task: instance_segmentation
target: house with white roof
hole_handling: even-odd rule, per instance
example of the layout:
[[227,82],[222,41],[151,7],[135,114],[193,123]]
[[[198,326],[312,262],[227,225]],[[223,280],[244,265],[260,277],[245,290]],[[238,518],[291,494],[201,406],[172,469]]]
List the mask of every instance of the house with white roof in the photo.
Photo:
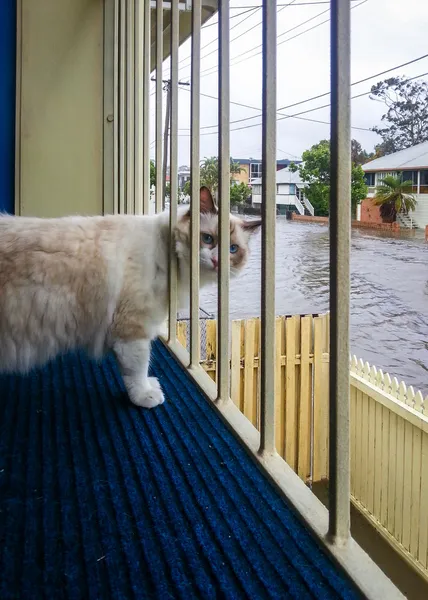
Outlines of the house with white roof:
[[[301,215],[314,215],[314,209],[312,205],[305,196],[305,183],[302,181],[298,171],[294,172],[290,171],[289,168],[284,168],[276,172],[276,199],[277,213],[285,215],[289,211],[295,212]],[[252,186],[252,206],[260,209],[262,200],[262,182],[261,178],[253,179]]]
[[376,223],[383,222],[378,207],[374,206],[372,201],[377,187],[386,175],[401,176],[405,180],[409,180],[413,182],[412,192],[417,202],[416,208],[407,215],[397,214],[397,220],[402,227],[411,227],[424,228],[428,223],[428,141],[409,148],[371,161],[362,166],[368,188],[368,198],[362,202],[360,220]]

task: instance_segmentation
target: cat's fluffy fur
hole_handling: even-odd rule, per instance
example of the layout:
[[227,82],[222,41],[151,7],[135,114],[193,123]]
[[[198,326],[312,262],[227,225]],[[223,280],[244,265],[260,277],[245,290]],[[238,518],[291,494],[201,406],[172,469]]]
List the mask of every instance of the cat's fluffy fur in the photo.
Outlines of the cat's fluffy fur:
[[[147,377],[151,340],[160,334],[167,315],[169,246],[169,221],[167,212],[154,216],[67,217],[56,219],[46,219],[0,216],[0,371],[22,373],[45,363],[59,354],[79,348],[85,349],[93,358],[99,358],[111,348],[115,352],[130,399],[134,404],[150,408],[164,402],[163,393],[156,379]],[[215,280],[217,267],[217,211],[208,188],[201,188],[201,220],[200,277],[202,286]],[[179,295],[184,299],[189,293],[190,221],[189,210],[180,211],[175,234],[175,244],[178,261]],[[248,255],[248,244],[251,233],[257,230],[260,223],[255,221],[245,222],[231,215],[231,243],[239,247],[231,255],[231,271],[234,275],[244,266]],[[211,235],[212,243],[207,244],[202,241],[203,233]]]

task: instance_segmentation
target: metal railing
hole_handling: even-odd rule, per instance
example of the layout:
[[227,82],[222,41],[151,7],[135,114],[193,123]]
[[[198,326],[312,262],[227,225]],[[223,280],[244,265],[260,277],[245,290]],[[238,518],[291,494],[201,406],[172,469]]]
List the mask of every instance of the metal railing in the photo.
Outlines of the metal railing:
[[[170,242],[169,287],[169,332],[166,344],[217,408],[281,492],[368,598],[402,598],[398,592],[350,537],[349,366],[350,230],[351,182],[350,128],[350,0],[331,0],[331,178],[330,221],[331,352],[330,375],[330,509],[329,513],[275,451],[275,288],[276,100],[277,8],[275,0],[263,0],[263,15],[262,198],[261,397],[260,434],[230,399],[229,313],[230,229],[230,77],[229,0],[218,0],[218,149],[220,176],[218,194],[219,216],[218,334],[217,345],[218,371],[215,383],[200,365],[199,322],[199,260],[200,112],[201,32],[201,0],[192,0],[191,94],[191,244],[190,311],[190,354],[177,340],[177,261],[173,246]],[[116,114],[118,118],[116,160],[118,174],[115,181],[116,211],[147,213],[149,187],[149,146],[148,139],[150,40],[149,3],[142,0],[116,0],[117,59],[119,67],[115,72]],[[169,25],[170,63],[170,199],[169,220],[171,241],[177,220],[178,148],[178,58],[180,34],[180,0],[172,0]],[[165,1],[156,0],[156,71],[155,104],[156,208],[160,211],[166,182],[162,180],[162,66],[164,55],[164,37]]]

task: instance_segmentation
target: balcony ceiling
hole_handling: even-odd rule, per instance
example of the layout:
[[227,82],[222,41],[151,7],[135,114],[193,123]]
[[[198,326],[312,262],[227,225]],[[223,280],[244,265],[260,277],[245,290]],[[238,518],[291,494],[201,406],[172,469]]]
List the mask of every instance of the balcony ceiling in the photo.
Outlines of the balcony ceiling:
[[[165,60],[170,54],[171,17],[170,10],[164,10],[163,19],[163,55]],[[183,44],[191,35],[191,22],[192,16],[191,11],[180,11],[180,22],[179,45]],[[156,10],[152,8],[151,15],[151,70],[155,70],[156,60]],[[217,12],[217,0],[203,0],[202,5],[202,25],[212,16]]]

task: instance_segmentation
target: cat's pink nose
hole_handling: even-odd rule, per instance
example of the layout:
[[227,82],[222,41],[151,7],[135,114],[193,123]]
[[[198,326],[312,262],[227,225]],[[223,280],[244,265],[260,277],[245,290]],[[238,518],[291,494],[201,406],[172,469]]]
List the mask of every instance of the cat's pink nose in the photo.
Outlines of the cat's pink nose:
[[213,267],[216,268],[218,267],[218,259],[214,257],[211,258],[213,265]]

